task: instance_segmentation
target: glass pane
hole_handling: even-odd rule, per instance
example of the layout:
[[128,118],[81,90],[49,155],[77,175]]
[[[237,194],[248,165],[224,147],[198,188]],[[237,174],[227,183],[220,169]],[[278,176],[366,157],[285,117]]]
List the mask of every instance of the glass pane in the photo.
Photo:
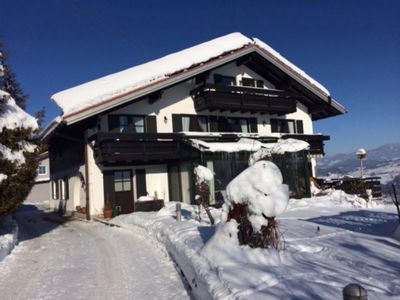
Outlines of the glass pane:
[[289,133],[295,133],[294,124],[294,122],[292,121],[288,121],[288,129]]
[[182,131],[189,131],[190,127],[190,117],[186,116],[182,116]]
[[114,180],[121,180],[122,178],[122,172],[117,172],[119,171],[115,172],[114,173]]
[[119,125],[122,126],[128,125],[128,117],[126,116],[119,116]]
[[124,181],[123,184],[123,190],[126,191],[130,191],[131,189],[131,182],[130,180],[128,181]]
[[134,126],[134,132],[137,133],[144,133],[144,127],[142,126]]
[[199,115],[198,120],[198,122],[201,129],[201,131],[206,132],[208,132],[207,123],[207,117],[200,117]]
[[120,181],[116,182],[114,182],[114,189],[116,192],[123,191],[123,183]]
[[132,118],[132,123],[136,126],[144,126],[144,118],[140,116],[135,116],[133,117]]
[[125,180],[129,179],[130,181],[130,171],[124,171],[123,174],[123,179]]
[[246,133],[248,133],[248,128],[247,119],[241,119],[239,120],[240,124],[241,132]]

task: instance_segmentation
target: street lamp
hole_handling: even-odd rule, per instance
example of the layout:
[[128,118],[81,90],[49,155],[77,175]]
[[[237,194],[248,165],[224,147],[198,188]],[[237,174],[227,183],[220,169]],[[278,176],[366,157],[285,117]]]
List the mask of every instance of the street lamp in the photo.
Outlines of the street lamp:
[[356,154],[357,157],[360,161],[360,167],[361,165],[360,172],[360,178],[363,178],[364,173],[363,170],[363,160],[366,158],[367,154],[365,150],[366,149],[361,148],[357,150],[355,154]]

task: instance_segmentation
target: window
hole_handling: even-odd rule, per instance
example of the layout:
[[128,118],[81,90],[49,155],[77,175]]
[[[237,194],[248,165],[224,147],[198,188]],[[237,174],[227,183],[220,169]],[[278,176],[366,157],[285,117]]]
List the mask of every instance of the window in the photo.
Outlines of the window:
[[115,192],[130,191],[131,189],[131,180],[130,171],[115,171],[114,174],[114,190]]
[[122,132],[126,133],[129,132],[138,133],[153,132],[157,132],[156,116],[129,115],[128,115],[109,115],[109,131],[116,132]]
[[132,116],[133,132],[138,133],[144,133],[145,131],[145,126],[144,117],[142,116]]
[[303,133],[303,124],[302,120],[298,120],[276,119],[271,119],[271,131],[274,133],[288,133],[292,134],[297,133]]
[[129,121],[128,116],[118,116],[118,121],[119,132],[128,132],[129,130]]
[[142,196],[147,196],[146,178],[146,174],[145,169],[136,169],[135,174],[136,172],[136,186],[137,198],[138,198]]
[[236,85],[236,81],[235,77],[230,76],[226,76],[218,74],[215,74],[214,76],[214,80],[215,84],[221,85],[230,86]]
[[248,118],[235,118],[231,117],[227,118],[223,117],[219,117],[218,120],[218,127],[219,131],[224,132],[239,132],[246,133],[250,132],[249,127],[249,122]]
[[37,171],[38,175],[44,175],[48,172],[46,170],[46,166],[43,165],[39,165]]
[[59,197],[59,189],[58,182],[53,180],[54,181],[51,181],[52,197],[53,200],[57,200]]
[[264,87],[263,80],[258,80],[250,78],[242,78],[241,83],[242,86],[251,87],[263,88]]

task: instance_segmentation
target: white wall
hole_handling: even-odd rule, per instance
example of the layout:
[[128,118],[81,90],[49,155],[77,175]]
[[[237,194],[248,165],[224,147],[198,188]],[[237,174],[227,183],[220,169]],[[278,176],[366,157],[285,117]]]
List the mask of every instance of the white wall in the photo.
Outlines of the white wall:
[[[197,113],[194,107],[194,102],[190,95],[190,91],[196,87],[193,79],[163,91],[162,98],[151,104],[146,100],[134,103],[119,109],[112,112],[112,114],[128,114],[157,115],[157,131],[165,133],[173,132],[172,121],[172,114],[187,114],[210,115],[241,117],[253,117],[257,118],[258,126],[258,132],[262,134],[271,134],[270,118],[274,118],[303,120],[304,134],[313,134],[312,121],[307,108],[302,103],[297,103],[297,111],[293,113],[283,116],[264,114],[265,115],[235,112],[236,113],[213,111],[215,112],[204,111]],[[238,67],[234,64],[229,64],[212,72],[208,81],[213,82],[213,75],[218,74],[230,76],[236,76],[238,81],[243,77],[258,79],[262,79],[266,88],[274,88],[273,85],[243,65]],[[108,126],[107,115],[104,115],[101,120],[101,130],[108,131]],[[163,121],[165,116],[168,122]]]

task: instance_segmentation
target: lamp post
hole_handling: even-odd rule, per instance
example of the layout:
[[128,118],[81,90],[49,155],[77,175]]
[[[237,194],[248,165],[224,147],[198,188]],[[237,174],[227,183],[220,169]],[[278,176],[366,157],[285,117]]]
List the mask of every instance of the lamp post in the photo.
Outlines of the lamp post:
[[363,178],[364,174],[363,169],[363,160],[366,158],[367,154],[365,150],[366,149],[361,148],[357,150],[356,153],[357,158],[360,160],[360,167],[361,165],[360,172],[360,178]]

